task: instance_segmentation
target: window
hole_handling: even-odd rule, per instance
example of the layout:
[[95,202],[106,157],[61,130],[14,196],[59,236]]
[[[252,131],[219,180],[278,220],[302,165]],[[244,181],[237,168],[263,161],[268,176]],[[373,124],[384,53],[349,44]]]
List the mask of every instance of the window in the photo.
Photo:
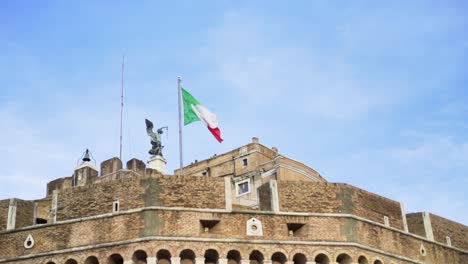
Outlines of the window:
[[248,162],[247,158],[244,158],[243,161],[243,166],[246,167],[248,166]]
[[243,195],[249,193],[250,193],[250,183],[249,185],[250,180],[248,179],[246,180],[241,181],[237,183],[236,182],[236,186],[237,196]]
[[112,212],[114,213],[119,212],[120,208],[119,207],[119,201],[114,201],[113,204]]

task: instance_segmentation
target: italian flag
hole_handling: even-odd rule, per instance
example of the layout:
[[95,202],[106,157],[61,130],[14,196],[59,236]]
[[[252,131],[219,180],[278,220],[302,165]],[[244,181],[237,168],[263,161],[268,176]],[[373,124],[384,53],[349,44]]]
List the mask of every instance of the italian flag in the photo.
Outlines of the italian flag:
[[208,129],[220,143],[224,140],[221,137],[221,132],[218,127],[218,123],[216,115],[210,112],[207,108],[202,105],[189,93],[181,87],[181,91],[183,100],[184,118],[184,125],[187,125],[193,122],[198,121],[202,121],[206,125]]

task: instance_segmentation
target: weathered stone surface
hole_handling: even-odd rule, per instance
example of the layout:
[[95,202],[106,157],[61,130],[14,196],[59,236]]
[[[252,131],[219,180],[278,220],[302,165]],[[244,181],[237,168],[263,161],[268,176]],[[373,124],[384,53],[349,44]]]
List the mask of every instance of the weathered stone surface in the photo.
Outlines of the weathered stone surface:
[[442,243],[446,244],[446,236],[450,237],[451,242],[452,246],[465,249],[468,249],[468,228],[464,225],[455,222],[433,214],[430,214],[430,216],[434,237],[435,240]]
[[[122,169],[120,160],[113,158],[101,164],[101,176],[94,175],[81,186],[71,186],[71,177],[62,178],[48,183],[47,198],[34,201],[14,200],[17,207],[16,229],[5,231],[10,199],[0,201],[0,263],[31,263],[48,264],[95,263],[150,263],[169,264],[216,263],[233,264],[260,261],[273,264],[301,264],[328,261],[333,264],[347,258],[353,263],[364,263],[363,259],[375,264],[377,259],[386,264],[409,263],[468,263],[467,227],[430,214],[435,241],[431,241],[404,231],[400,203],[346,184],[327,183],[316,171],[299,162],[288,159],[256,142],[190,166],[185,171],[184,177],[164,176],[135,159],[127,161],[127,169]],[[421,214],[408,214],[409,231],[420,235],[424,230]],[[262,224],[262,234],[247,236],[247,220],[257,218]],[[248,195],[238,195],[235,191],[235,183],[247,180],[252,182]],[[55,212],[51,204],[57,196],[57,222],[52,225],[49,217]],[[48,224],[32,226],[36,207],[36,217],[47,220]],[[25,249],[24,241],[30,235],[35,239],[35,246]],[[450,236],[453,247],[445,246],[445,236]],[[390,227],[384,227],[384,216],[389,217]]]
[[390,226],[403,230],[403,222],[399,203],[378,195],[370,193],[361,189],[346,184],[317,182],[279,181],[278,184],[280,200],[280,207],[281,211],[303,212],[324,213],[340,213],[351,214],[384,224],[384,216],[388,216],[390,221]]

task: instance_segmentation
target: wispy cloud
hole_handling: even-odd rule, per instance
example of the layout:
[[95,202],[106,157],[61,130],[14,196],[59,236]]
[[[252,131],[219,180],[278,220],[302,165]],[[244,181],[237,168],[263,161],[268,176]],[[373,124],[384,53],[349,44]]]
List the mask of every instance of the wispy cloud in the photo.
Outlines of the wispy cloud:
[[248,103],[255,107],[273,109],[278,108],[307,113],[321,117],[343,119],[349,118],[353,119],[362,117],[371,111],[385,106],[391,103],[393,97],[387,84],[374,81],[363,80],[355,68],[345,58],[331,57],[312,50],[303,45],[296,45],[283,39],[287,38],[288,32],[267,27],[267,21],[262,21],[257,18],[234,13],[227,15],[223,23],[210,32],[206,54],[212,61],[212,66],[225,84],[232,89],[238,92],[244,103]]

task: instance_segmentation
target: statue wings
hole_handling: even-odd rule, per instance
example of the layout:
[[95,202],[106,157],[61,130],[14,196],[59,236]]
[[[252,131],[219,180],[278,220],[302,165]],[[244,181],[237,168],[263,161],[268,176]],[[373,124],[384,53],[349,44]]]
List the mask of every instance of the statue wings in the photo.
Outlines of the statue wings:
[[154,126],[152,122],[150,120],[146,119],[145,120],[145,121],[147,129],[151,129],[152,130]]

